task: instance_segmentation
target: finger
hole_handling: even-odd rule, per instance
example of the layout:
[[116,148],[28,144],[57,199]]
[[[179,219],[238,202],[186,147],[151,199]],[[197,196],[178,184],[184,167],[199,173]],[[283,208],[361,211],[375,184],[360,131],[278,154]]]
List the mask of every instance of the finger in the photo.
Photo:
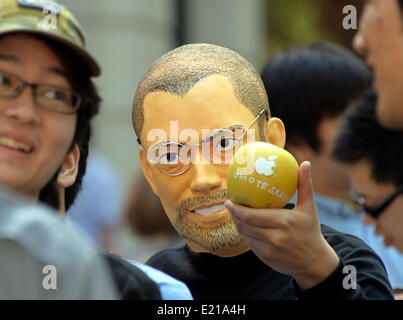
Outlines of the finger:
[[253,226],[246,224],[241,221],[235,219],[234,222],[236,225],[238,231],[242,238],[246,241],[245,238],[248,238],[249,240],[248,244],[254,241],[258,241],[270,246],[271,248],[284,249],[287,244],[287,235],[279,229],[273,229],[261,228]]
[[247,235],[243,235],[245,236],[241,236],[251,250],[260,258],[264,258],[264,263],[268,264],[270,262],[270,258],[274,256],[277,251],[277,250],[274,246],[267,242],[256,238],[251,237]]
[[247,236],[254,239],[258,239],[265,242],[268,241],[269,235],[268,228],[262,228],[251,225],[233,216],[233,220],[239,233],[242,237]]
[[289,214],[289,210],[285,209],[268,209],[266,208],[262,209],[252,208],[236,204],[229,200],[228,200],[223,204],[230,212],[233,218],[235,217],[240,220],[246,223],[257,227],[268,228],[280,228],[284,225],[285,221],[285,215]]
[[309,161],[304,161],[300,166],[299,170],[298,185],[298,194],[297,207],[308,205],[312,206],[314,202],[314,194],[311,175],[311,165]]

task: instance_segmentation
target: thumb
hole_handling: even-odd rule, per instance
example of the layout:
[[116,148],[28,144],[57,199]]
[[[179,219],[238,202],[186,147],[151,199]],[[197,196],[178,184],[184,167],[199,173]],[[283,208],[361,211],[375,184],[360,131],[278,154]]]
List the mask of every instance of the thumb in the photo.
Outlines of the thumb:
[[309,206],[314,207],[314,193],[312,184],[311,171],[311,163],[305,160],[300,166],[299,170],[298,183],[298,197],[296,206],[298,207],[305,206]]

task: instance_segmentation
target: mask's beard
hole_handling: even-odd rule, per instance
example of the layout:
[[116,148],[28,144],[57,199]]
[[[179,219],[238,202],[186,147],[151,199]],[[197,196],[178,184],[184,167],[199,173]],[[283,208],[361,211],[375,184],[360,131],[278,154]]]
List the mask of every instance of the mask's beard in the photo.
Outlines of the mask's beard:
[[239,246],[243,241],[238,232],[235,225],[230,216],[224,221],[218,224],[212,226],[208,226],[188,218],[187,212],[203,204],[209,204],[213,202],[225,202],[228,198],[228,194],[226,189],[220,189],[215,192],[204,197],[188,198],[182,201],[177,209],[178,217],[174,223],[174,227],[182,237],[187,238],[197,243],[212,252],[226,248],[226,249]]

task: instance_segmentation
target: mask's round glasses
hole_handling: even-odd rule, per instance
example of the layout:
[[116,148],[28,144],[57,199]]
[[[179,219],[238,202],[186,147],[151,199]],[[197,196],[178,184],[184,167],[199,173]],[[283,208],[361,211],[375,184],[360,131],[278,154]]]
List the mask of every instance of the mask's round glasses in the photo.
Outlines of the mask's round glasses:
[[82,98],[79,94],[68,88],[39,84],[35,84],[27,82],[15,75],[0,70],[0,98],[16,98],[21,94],[25,87],[31,87],[33,90],[33,96],[35,104],[40,107],[56,113],[69,114],[75,114],[81,105]]
[[[268,118],[268,111],[264,108],[248,127],[244,131],[240,128],[234,128],[234,131],[229,129],[220,129],[212,130],[208,136],[202,140],[201,144],[185,144],[174,142],[162,142],[151,146],[147,153],[148,160],[151,164],[155,165],[160,172],[169,176],[178,176],[189,170],[192,163],[195,163],[194,155],[198,152],[200,146],[202,146],[203,159],[207,159],[214,164],[229,164],[233,155],[242,145],[246,134],[253,124],[265,113]],[[240,135],[237,135],[238,132],[244,132]],[[138,140],[140,144],[142,143]]]
[[377,219],[384,210],[391,204],[393,200],[403,192],[403,185],[400,185],[394,192],[374,206],[366,206],[365,203],[365,197],[357,193],[354,189],[350,189],[350,190],[349,194],[352,201],[358,206],[359,210],[363,211],[375,219]]

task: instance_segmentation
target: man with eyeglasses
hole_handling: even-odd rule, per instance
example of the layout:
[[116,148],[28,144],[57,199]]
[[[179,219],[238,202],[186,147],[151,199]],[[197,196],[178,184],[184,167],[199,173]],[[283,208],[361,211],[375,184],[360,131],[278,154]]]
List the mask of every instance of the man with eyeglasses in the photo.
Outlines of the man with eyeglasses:
[[[101,100],[91,77],[100,75],[100,69],[97,63],[85,48],[85,41],[81,27],[72,14],[67,8],[53,1],[39,0],[0,0],[0,184],[33,200],[47,204],[60,212],[61,216],[70,208],[79,190],[86,167],[91,131],[90,123],[94,115],[98,113]],[[46,255],[55,261],[62,261],[72,277],[59,284],[60,291],[80,280],[79,289],[87,283],[80,276],[80,271],[86,271],[91,280],[103,283],[108,279],[96,279],[103,274],[98,269],[105,265],[111,273],[114,286],[110,286],[110,295],[107,286],[87,287],[84,292],[96,291],[95,297],[130,299],[191,299],[188,289],[180,282],[156,270],[132,261],[127,261],[110,253],[103,253],[96,268],[88,260],[96,255],[85,257],[87,247],[93,248],[84,242],[81,247],[74,237],[70,238],[59,224],[47,220],[42,216],[25,214],[22,209],[13,215],[1,214],[0,238],[11,240],[22,246],[39,259]],[[13,266],[2,262],[3,272],[13,272]],[[49,25],[49,17],[56,23]],[[74,250],[82,254],[73,255]],[[80,295],[69,297],[79,299]]]
[[[302,163],[299,172],[299,198],[295,208],[290,204],[283,209],[253,209],[228,202],[227,181],[228,166],[234,152],[244,143],[263,140],[283,148],[285,143],[285,130],[281,119],[271,117],[266,91],[259,75],[253,66],[240,55],[226,48],[208,44],[192,44],[177,48],[160,57],[144,75],[136,90],[133,107],[133,125],[140,144],[139,154],[143,173],[155,193],[159,197],[169,220],[187,244],[182,247],[164,250],[150,258],[147,263],[186,283],[196,299],[393,299],[392,293],[385,269],[379,257],[357,237],[342,234],[319,223],[313,197],[309,163]],[[343,271],[347,265],[353,265],[357,273],[357,281],[352,291],[343,283],[346,275]]]
[[403,234],[402,230],[403,222],[402,210],[403,206],[403,174],[402,169],[403,153],[398,146],[403,145],[403,131],[386,129],[380,125],[376,117],[376,105],[378,100],[376,94],[369,92],[358,105],[352,105],[347,113],[337,136],[333,153],[337,159],[352,165],[352,173],[351,177],[352,189],[350,193],[351,198],[366,214],[365,222],[376,225],[376,233],[384,236],[384,245],[389,246],[394,245],[403,254]]
[[[0,299],[115,299],[120,298],[105,261],[83,236],[65,225],[51,209],[33,205],[31,199],[40,199],[50,204],[59,204],[62,212],[66,206],[64,190],[73,184],[77,174],[80,142],[85,138],[86,125],[93,113],[86,102],[83,106],[85,111],[77,115],[77,110],[80,106],[83,90],[89,89],[90,95],[94,92],[89,85],[83,88],[76,87],[83,80],[83,75],[72,75],[73,69],[69,69],[73,62],[66,52],[66,48],[49,33],[49,42],[40,37],[48,31],[38,25],[45,17],[37,5],[44,4],[36,1],[12,1],[2,0],[0,4],[0,182],[0,248],[2,259],[0,270]],[[65,32],[75,41],[79,42],[79,34],[66,26]],[[58,11],[61,21],[66,21],[70,13]],[[69,200],[79,190],[73,186],[69,191]],[[92,61],[83,52],[83,60]],[[53,279],[46,282],[47,276]],[[11,190],[20,194],[16,196]],[[85,152],[82,158],[85,163]],[[80,60],[76,63],[81,66]]]

